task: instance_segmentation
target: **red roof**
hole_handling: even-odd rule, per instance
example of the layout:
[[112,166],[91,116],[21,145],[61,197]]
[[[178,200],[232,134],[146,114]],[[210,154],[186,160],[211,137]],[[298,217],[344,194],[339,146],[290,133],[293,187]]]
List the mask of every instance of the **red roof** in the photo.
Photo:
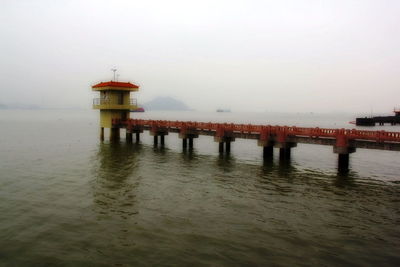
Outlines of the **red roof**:
[[122,82],[111,81],[107,82],[102,82],[92,86],[92,88],[107,87],[115,87],[132,88],[138,88],[140,87],[136,85],[129,82]]

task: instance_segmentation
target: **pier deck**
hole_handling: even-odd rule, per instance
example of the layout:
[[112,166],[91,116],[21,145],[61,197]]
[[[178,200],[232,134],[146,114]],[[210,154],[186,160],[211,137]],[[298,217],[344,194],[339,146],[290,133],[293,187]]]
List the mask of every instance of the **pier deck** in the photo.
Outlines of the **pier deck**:
[[310,128],[290,126],[281,126],[221,123],[180,121],[148,120],[127,119],[129,120],[112,119],[113,132],[112,137],[119,136],[116,132],[121,128],[126,128],[127,134],[127,140],[132,140],[132,134],[135,133],[138,141],[140,134],[147,129],[154,138],[154,144],[158,144],[158,137],[160,136],[162,146],[164,143],[164,136],[171,132],[178,133],[180,138],[183,139],[182,145],[184,149],[187,147],[187,139],[189,142],[189,149],[193,147],[193,139],[200,135],[213,136],[215,141],[219,143],[219,150],[221,153],[230,151],[231,143],[237,138],[257,140],[259,146],[264,147],[264,157],[268,158],[272,156],[274,147],[280,148],[280,159],[286,159],[290,158],[290,150],[299,143],[322,145],[328,145],[333,147],[333,151],[339,155],[338,166],[339,170],[344,171],[348,171],[349,159],[349,154],[355,152],[356,148],[400,151],[400,132],[374,131],[347,129]]

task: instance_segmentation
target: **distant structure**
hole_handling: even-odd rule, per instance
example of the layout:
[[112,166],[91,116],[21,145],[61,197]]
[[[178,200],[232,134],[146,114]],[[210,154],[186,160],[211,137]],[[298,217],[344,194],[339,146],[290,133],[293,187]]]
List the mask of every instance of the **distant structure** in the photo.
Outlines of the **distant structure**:
[[366,117],[362,117],[356,118],[356,125],[359,126],[375,126],[376,124],[380,125],[384,125],[386,123],[393,125],[400,124],[400,109],[395,109],[392,111],[396,114],[393,116],[384,116]]
[[100,139],[104,141],[104,128],[110,128],[110,140],[114,140],[119,139],[120,133],[119,127],[114,127],[112,123],[113,119],[128,120],[130,117],[130,110],[134,110],[138,108],[136,99],[130,98],[130,92],[134,92],[139,90],[139,86],[128,82],[108,81],[110,82],[102,82],[92,86],[92,91],[100,91],[100,98],[95,98],[93,101],[93,109],[100,109]]
[[223,109],[219,108],[215,111],[218,112],[228,112],[228,113],[232,111],[229,109]]

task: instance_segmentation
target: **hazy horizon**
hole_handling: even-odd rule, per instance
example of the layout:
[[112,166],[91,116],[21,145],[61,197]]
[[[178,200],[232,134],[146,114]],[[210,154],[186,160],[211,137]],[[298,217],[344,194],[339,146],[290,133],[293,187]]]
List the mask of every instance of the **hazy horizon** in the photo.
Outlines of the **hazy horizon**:
[[229,108],[235,111],[306,112],[385,113],[390,113],[395,106],[400,106],[399,74],[400,64],[399,45],[400,1],[357,1],[204,1],[200,2],[180,1],[15,1],[4,0],[2,4],[0,31],[2,38],[0,45],[2,59],[0,65],[1,93],[0,104],[29,104],[47,107],[65,107],[90,108],[94,94],[89,87],[95,83],[112,79],[111,68],[117,67],[120,81],[130,81],[141,85],[140,92],[133,95],[142,103],[147,102],[157,96],[170,96],[182,101],[194,110],[214,110],[218,108]]

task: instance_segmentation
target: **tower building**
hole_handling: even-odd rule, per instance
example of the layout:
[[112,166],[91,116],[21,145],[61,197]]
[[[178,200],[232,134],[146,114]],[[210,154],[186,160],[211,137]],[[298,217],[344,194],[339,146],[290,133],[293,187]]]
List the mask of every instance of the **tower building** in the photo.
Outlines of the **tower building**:
[[130,118],[130,110],[137,109],[137,100],[133,98],[130,98],[130,93],[134,92],[139,90],[139,86],[128,82],[124,82],[111,81],[107,82],[102,82],[92,86],[92,90],[100,92],[100,98],[95,98],[93,101],[93,109],[100,109],[100,139],[104,141],[104,128],[110,128],[110,140],[119,139],[119,127],[113,127],[112,122],[113,119],[119,119],[126,120]]

